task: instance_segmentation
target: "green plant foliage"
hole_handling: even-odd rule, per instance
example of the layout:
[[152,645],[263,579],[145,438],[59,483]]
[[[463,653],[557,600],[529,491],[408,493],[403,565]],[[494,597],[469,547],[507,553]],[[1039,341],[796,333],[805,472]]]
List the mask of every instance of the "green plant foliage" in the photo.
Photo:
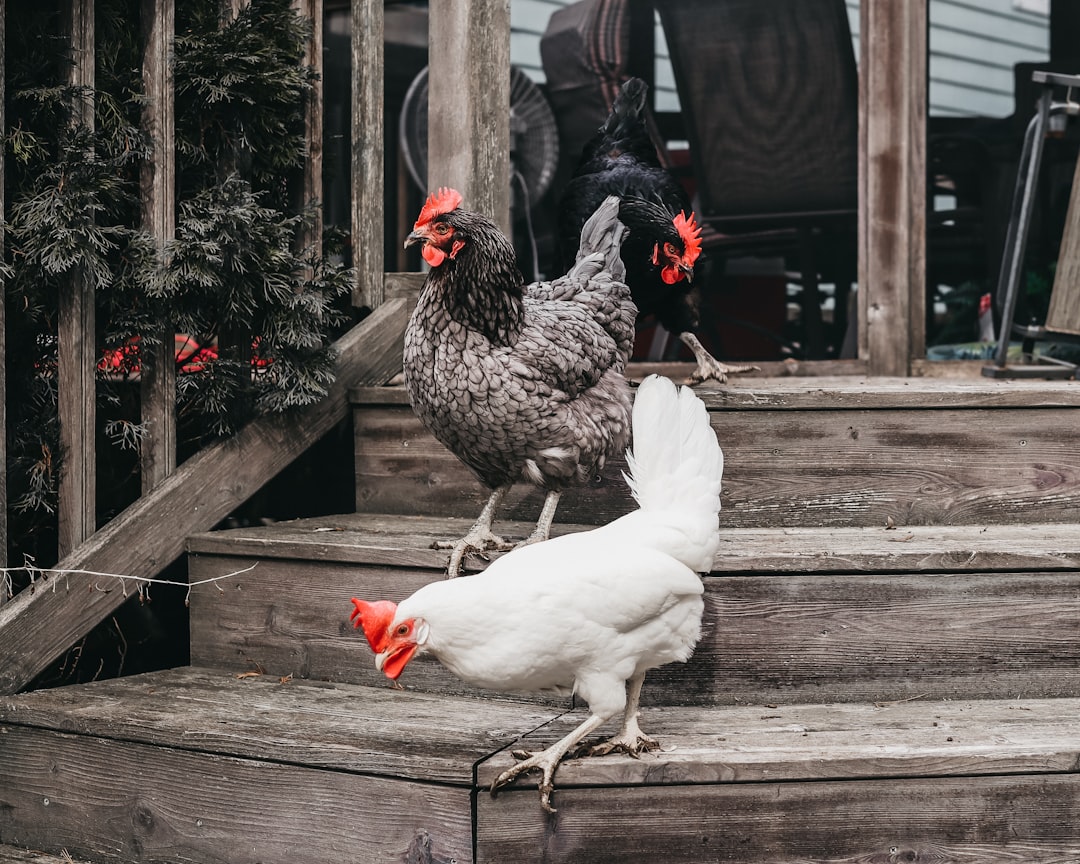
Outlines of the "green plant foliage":
[[[350,320],[346,299],[353,276],[322,248],[298,249],[302,228],[320,202],[297,200],[299,172],[305,162],[304,101],[316,81],[302,59],[310,25],[284,0],[252,0],[233,21],[224,19],[220,0],[180,2],[174,51],[178,209],[175,239],[161,250],[141,228],[139,173],[150,151],[140,126],[142,110],[140,0],[96,0],[96,89],[82,92],[65,84],[67,40],[60,36],[59,6],[47,1],[7,0],[6,233],[3,268],[7,301],[9,499],[14,509],[38,522],[12,528],[12,538],[52,531],[60,453],[56,415],[56,330],[59,296],[73,284],[89,285],[97,301],[99,356],[123,357],[111,370],[99,365],[100,438],[129,453],[146,437],[138,416],[137,389],[129,379],[140,369],[142,349],[184,335],[202,349],[197,358],[178,357],[177,409],[187,450],[209,438],[229,434],[254,415],[313,403],[324,396],[333,376],[332,341]],[[94,127],[78,124],[78,106],[93,99]],[[99,510],[114,513],[124,502],[104,501]],[[43,564],[51,557],[36,545],[30,552]]]

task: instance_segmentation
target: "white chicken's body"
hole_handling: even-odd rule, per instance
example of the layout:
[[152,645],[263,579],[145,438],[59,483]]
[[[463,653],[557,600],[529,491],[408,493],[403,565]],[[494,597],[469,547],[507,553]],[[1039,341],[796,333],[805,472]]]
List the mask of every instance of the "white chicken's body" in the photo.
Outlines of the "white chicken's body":
[[487,570],[464,579],[428,584],[398,607],[402,618],[422,617],[430,627],[425,649],[456,675],[473,686],[501,691],[575,691],[595,712],[609,718],[624,709],[626,680],[665,663],[688,660],[700,634],[703,586],[696,572],[669,554],[637,539],[632,525],[641,521],[636,512],[601,528],[521,548],[493,563]]
[[398,605],[355,600],[357,627],[362,624],[380,669],[395,680],[414,655],[429,653],[465,682],[480,688],[509,692],[572,691],[588,703],[591,717],[561,741],[519,763],[496,780],[496,788],[534,766],[543,770],[542,805],[548,809],[554,770],[564,755],[596,728],[622,712],[621,731],[592,752],[635,751],[656,745],[637,726],[638,698],[645,671],[668,663],[688,660],[700,635],[704,588],[698,573],[709,571],[719,544],[718,523],[723,457],[704,406],[689,388],[676,388],[669,380],[652,375],[638,389],[633,410],[634,453],[627,455],[630,472],[626,479],[640,508],[600,528],[516,548],[476,575],[428,584]]

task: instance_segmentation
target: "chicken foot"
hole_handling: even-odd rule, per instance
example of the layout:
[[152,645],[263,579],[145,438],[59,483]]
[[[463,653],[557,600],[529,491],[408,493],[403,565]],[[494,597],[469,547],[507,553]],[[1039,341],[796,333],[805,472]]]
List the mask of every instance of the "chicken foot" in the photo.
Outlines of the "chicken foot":
[[729,366],[720,362],[708,352],[693,333],[684,332],[679,334],[679,338],[693,353],[697,362],[697,366],[690,379],[690,383],[699,383],[708,379],[713,379],[721,383],[726,383],[728,375],[758,370],[760,367],[753,365],[737,365]]
[[651,751],[659,749],[659,742],[642,732],[638,723],[640,695],[644,679],[644,673],[629,679],[626,686],[627,699],[622,726],[617,734],[606,740],[590,747],[585,747],[576,755],[593,756],[600,756],[615,752],[620,752],[636,757],[643,751]]
[[510,783],[519,776],[535,768],[541,770],[542,774],[538,787],[541,794],[541,807],[549,813],[557,812],[550,802],[553,791],[553,777],[556,769],[568,751],[605,722],[605,718],[593,714],[566,736],[544,750],[536,753],[530,753],[526,751],[513,751],[514,757],[523,760],[505,771],[494,780],[490,788],[493,797],[499,788]]
[[437,541],[432,544],[433,548],[452,550],[448,563],[447,578],[456,578],[460,573],[461,567],[466,555],[473,553],[482,555],[490,551],[507,551],[514,546],[491,532],[491,527],[497,510],[512,484],[507,484],[493,490],[476,521],[463,538],[456,541]]
[[561,494],[559,490],[550,490],[547,495],[540,515],[532,534],[518,545],[523,546],[547,540],[550,536],[550,531]]

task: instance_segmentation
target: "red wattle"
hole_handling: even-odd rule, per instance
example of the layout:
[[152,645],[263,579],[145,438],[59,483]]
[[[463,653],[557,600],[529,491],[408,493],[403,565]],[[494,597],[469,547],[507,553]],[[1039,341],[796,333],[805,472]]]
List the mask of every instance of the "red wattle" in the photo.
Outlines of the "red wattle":
[[441,265],[447,256],[446,252],[439,248],[426,243],[421,250],[422,257],[430,266],[435,267]]
[[665,284],[672,285],[678,282],[682,278],[683,274],[677,267],[671,266],[666,266],[661,269],[661,276],[662,280]]

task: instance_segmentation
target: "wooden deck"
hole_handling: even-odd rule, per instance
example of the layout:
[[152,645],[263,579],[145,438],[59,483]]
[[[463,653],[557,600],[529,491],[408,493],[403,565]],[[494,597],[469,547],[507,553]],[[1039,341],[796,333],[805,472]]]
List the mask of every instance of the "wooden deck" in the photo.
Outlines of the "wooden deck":
[[[91,845],[101,860],[293,861],[402,860],[423,841],[433,861],[930,860],[887,857],[897,847],[926,856],[932,847],[908,841],[929,831],[956,838],[943,860],[1075,860],[1080,851],[1072,826],[1080,822],[1079,735],[1080,700],[917,700],[881,704],[654,708],[643,711],[642,726],[664,743],[664,750],[635,759],[621,755],[569,761],[559,770],[553,818],[539,810],[535,788],[523,783],[492,798],[486,787],[511,762],[507,746],[544,746],[583,718],[582,712],[517,703],[258,676],[191,667],[0,699],[6,773],[15,792],[5,792],[5,840],[34,844],[47,824],[49,844]],[[612,825],[611,790],[619,789],[619,816]],[[1013,805],[994,813],[993,802],[1007,798]]]
[[[370,648],[348,621],[351,596],[400,599],[443,575],[447,553],[430,548],[432,540],[462,535],[480,507],[478,485],[414,424],[399,387],[355,389],[358,512],[189,536],[191,667],[0,699],[0,843],[99,862],[273,864],[337,861],[474,862],[747,862],[751,864],[868,864],[872,862],[1080,862],[1080,466],[1080,384],[865,380],[832,384],[796,379],[742,381],[728,389],[700,388],[727,455],[721,546],[707,577],[704,635],[691,661],[650,672],[643,693],[642,727],[664,745],[657,754],[570,760],[556,773],[555,816],[545,815],[528,780],[490,797],[486,788],[518,747],[543,747],[584,717],[572,700],[488,693],[468,688],[432,660],[412,663],[395,691],[374,668]],[[555,533],[586,529],[629,507],[614,465],[610,476],[560,506]],[[540,501],[523,488],[498,528],[510,537],[526,537]],[[74,576],[61,602],[72,604],[86,587]]]

